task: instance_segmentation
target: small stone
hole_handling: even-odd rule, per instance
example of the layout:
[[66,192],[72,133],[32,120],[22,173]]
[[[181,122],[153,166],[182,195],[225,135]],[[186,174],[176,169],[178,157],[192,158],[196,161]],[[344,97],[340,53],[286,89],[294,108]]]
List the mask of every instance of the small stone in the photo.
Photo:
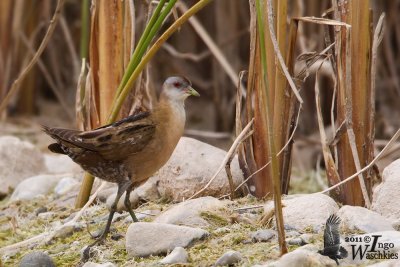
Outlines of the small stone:
[[203,239],[208,236],[208,232],[199,228],[194,228],[161,223],[136,222],[130,225],[128,228],[126,235],[126,249],[129,256],[138,257],[146,257],[152,255],[166,254],[167,252],[172,250],[176,247],[187,247],[193,244],[197,241]]
[[216,261],[215,266],[227,266],[235,264],[241,261],[242,260],[242,256],[239,252],[232,250],[225,253]]
[[290,238],[292,239],[288,240],[288,244],[291,245],[301,246],[305,244],[304,243],[303,241],[300,237],[296,237],[294,238]]
[[48,211],[47,207],[41,206],[43,207],[39,207],[35,212],[36,216],[37,216],[41,213],[47,212]]
[[111,186],[113,187],[106,188],[102,190],[98,193],[96,198],[98,202],[102,202],[105,203],[110,196],[113,195],[114,195],[114,199],[115,198],[117,191],[117,186]]
[[231,229],[227,227],[219,227],[221,228],[217,228],[214,232],[214,234],[220,235],[218,234],[223,234],[227,233],[231,231]]
[[29,253],[23,257],[19,265],[19,267],[39,267],[37,266],[44,267],[55,267],[55,265],[51,257],[46,254],[40,251],[36,251],[34,252]]
[[251,238],[253,242],[266,242],[273,238],[276,234],[276,231],[269,229],[261,229],[254,232],[251,234]]
[[160,261],[161,264],[172,264],[187,263],[188,261],[188,254],[186,250],[184,248],[180,247],[176,247],[171,253]]
[[163,223],[192,226],[204,227],[209,226],[208,222],[200,216],[200,213],[205,211],[214,210],[225,206],[224,202],[221,201],[213,197],[203,197],[194,199],[183,202],[176,205],[164,212],[155,219],[154,222]]
[[102,263],[87,262],[81,267],[116,267],[116,265],[114,265],[114,264],[110,262]]

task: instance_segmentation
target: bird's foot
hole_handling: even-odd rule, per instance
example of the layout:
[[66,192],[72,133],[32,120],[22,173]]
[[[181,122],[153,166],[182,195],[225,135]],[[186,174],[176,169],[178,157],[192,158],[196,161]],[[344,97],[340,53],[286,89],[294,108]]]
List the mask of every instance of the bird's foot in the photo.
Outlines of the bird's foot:
[[81,262],[85,263],[86,262],[92,257],[94,256],[93,250],[91,254],[91,248],[102,243],[103,243],[106,238],[108,234],[109,230],[104,230],[104,231],[100,237],[94,242],[86,247],[83,252],[81,259]]

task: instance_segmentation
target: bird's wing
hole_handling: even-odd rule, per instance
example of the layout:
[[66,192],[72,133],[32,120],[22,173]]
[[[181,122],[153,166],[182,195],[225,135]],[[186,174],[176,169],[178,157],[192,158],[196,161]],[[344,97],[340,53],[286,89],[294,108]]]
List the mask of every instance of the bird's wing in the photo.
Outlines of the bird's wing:
[[97,153],[105,159],[112,160],[122,160],[128,156],[142,150],[153,137],[155,130],[155,124],[151,119],[150,112],[144,112],[136,115],[133,115],[114,123],[89,131],[84,132],[80,131],[65,129],[44,127],[45,132],[58,141],[61,147],[64,146],[68,149],[73,149],[79,154],[79,149],[92,151]]
[[340,245],[340,235],[339,230],[340,218],[333,214],[327,219],[325,230],[324,233],[324,249],[325,253],[328,253],[332,255],[336,255],[339,251]]

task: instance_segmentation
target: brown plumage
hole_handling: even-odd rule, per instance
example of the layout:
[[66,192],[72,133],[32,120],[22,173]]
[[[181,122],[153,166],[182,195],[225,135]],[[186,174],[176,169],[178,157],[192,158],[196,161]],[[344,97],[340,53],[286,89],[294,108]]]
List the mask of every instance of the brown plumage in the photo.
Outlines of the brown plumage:
[[105,238],[109,231],[113,216],[116,211],[117,204],[122,194],[126,191],[125,204],[134,221],[137,221],[129,201],[129,195],[133,188],[146,180],[165,164],[170,157],[183,133],[185,122],[184,100],[190,95],[199,96],[187,79],[180,77],[170,77],[164,82],[158,105],[150,112],[144,112],[130,116],[117,122],[89,131],[81,131],[43,126],[44,131],[58,142],[49,145],[49,149],[53,152],[67,155],[85,170],[100,179],[118,184],[118,193],[112,206],[105,230],[100,238],[86,249],[84,253],[84,258],[88,259],[90,248]]

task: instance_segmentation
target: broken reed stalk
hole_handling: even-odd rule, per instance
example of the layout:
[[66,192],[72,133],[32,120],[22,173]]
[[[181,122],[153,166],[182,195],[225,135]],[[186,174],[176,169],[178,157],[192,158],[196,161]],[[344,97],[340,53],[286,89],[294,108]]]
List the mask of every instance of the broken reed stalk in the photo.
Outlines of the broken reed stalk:
[[[146,51],[151,42],[160,29],[165,19],[170,12],[177,0],[171,0],[161,11],[157,16],[150,20],[149,24],[155,21],[151,29],[145,30],[147,37],[143,37],[142,46],[137,46],[135,50],[140,57],[143,52],[144,56],[139,58],[139,62],[136,62],[137,58],[132,57],[130,61],[115,95],[109,115],[106,124],[113,123],[117,118],[123,103],[133,87],[134,83],[146,65],[152,58],[166,40],[176,31],[192,16],[212,1],[210,0],[200,0],[173,23],[156,41],[146,53]],[[92,188],[94,178],[91,174],[86,173],[79,193],[75,205],[77,207],[82,207],[87,201],[90,195],[90,192]],[[161,0],[158,4],[163,8],[165,1]]]
[[278,159],[275,148],[275,144],[273,132],[272,108],[270,96],[270,88],[268,83],[267,70],[267,66],[266,49],[264,35],[264,21],[262,12],[263,4],[258,0],[256,2],[257,21],[259,38],[259,43],[261,55],[262,70],[260,79],[258,81],[263,89],[264,89],[267,106],[265,108],[265,116],[268,129],[268,134],[267,139],[271,160],[271,166],[270,173],[273,183],[273,190],[275,210],[276,226],[278,233],[278,241],[281,254],[287,253],[287,249],[285,240],[285,236],[282,207],[281,198],[281,185]]
[[30,71],[37,62],[39,58],[42,54],[48,43],[54,31],[57,24],[60,13],[64,3],[64,0],[58,0],[56,8],[53,16],[50,22],[50,24],[42,41],[38,49],[35,54],[30,61],[24,68],[19,75],[14,81],[11,86],[7,91],[5,98],[1,101],[0,106],[0,115],[4,111],[7,106],[13,95],[15,95],[18,90],[20,84],[27,76]]
[[[368,132],[374,127],[370,127],[371,119],[370,107],[376,103],[371,98],[371,63],[370,59],[371,47],[370,10],[368,1],[352,0],[354,1],[340,1],[336,4],[335,15],[335,19],[351,24],[351,28],[341,28],[335,35],[336,45],[335,49],[337,66],[338,89],[337,108],[339,124],[345,121],[347,129],[347,134],[341,136],[337,145],[338,153],[338,170],[340,177],[346,177],[359,170],[372,160],[373,140],[367,137],[373,136]],[[372,186],[372,180],[371,173],[367,173],[364,178],[360,173],[358,181],[354,180],[344,186],[344,199],[340,199],[341,202],[348,205],[369,206]]]

